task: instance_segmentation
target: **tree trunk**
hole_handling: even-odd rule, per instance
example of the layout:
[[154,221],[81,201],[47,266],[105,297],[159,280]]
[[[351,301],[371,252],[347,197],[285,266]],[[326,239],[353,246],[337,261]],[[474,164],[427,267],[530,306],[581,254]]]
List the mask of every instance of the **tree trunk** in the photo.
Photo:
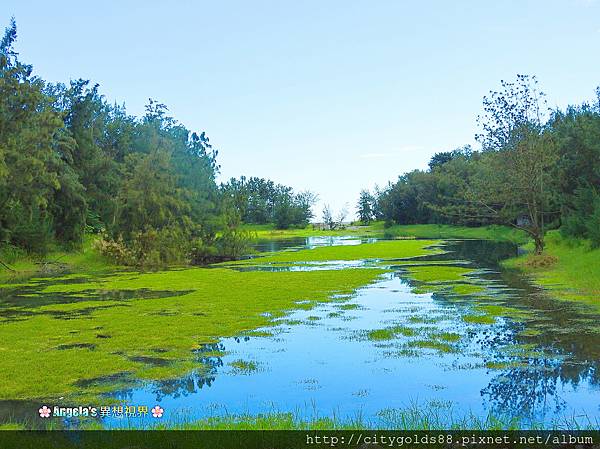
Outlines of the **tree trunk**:
[[535,254],[538,255],[542,254],[545,245],[544,243],[544,239],[543,235],[536,235],[534,236],[535,248]]

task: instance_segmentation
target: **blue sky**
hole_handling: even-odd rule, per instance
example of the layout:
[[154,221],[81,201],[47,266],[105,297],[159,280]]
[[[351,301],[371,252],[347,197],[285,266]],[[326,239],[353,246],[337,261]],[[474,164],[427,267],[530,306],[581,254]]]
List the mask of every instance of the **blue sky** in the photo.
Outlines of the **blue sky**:
[[192,130],[205,130],[219,151],[223,179],[241,175],[267,177],[300,190],[309,188],[319,194],[322,202],[315,210],[319,214],[324,201],[339,209],[346,202],[353,209],[360,188],[384,184],[412,168],[425,168],[431,154],[473,142],[482,96],[499,86],[500,79],[513,79],[517,73],[536,74],[553,107],[590,100],[600,82],[600,0],[441,1],[160,1],[108,1],[99,2],[3,0],[0,15],[6,25],[13,14],[20,30],[17,46],[21,59],[34,65],[35,73],[52,82],[81,77],[95,81],[109,100],[124,103],[131,114],[141,114],[149,96],[168,105],[172,115]]

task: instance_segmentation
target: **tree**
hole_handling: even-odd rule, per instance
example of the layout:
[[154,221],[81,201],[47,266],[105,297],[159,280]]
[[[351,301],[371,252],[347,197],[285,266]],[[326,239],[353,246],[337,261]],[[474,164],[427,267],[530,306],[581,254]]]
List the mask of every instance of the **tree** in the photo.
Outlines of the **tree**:
[[479,161],[475,176],[463,191],[461,204],[441,208],[448,212],[478,219],[487,219],[521,229],[531,236],[535,243],[535,254],[540,254],[544,248],[544,236],[547,225],[547,219],[556,213],[556,177],[553,172],[557,159],[557,145],[554,137],[543,120],[542,106],[544,94],[537,90],[535,78],[518,74],[516,83],[502,82],[503,90],[484,98],[485,117],[479,119],[484,132],[478,137],[487,153]]
[[375,199],[368,190],[364,189],[360,192],[358,203],[357,204],[357,208],[359,219],[363,224],[367,225],[373,220],[374,216],[374,207]]
[[503,150],[514,146],[520,139],[523,133],[527,133],[532,127],[540,129],[544,121],[544,117],[547,110],[544,93],[537,89],[538,81],[535,76],[524,75],[518,74],[514,83],[501,80],[502,91],[490,91],[489,96],[483,96],[484,115],[477,117],[477,121],[483,132],[476,135],[476,139],[481,143],[484,151]]
[[488,155],[473,181],[472,187],[467,194],[467,198],[477,209],[480,215],[525,231],[535,241],[535,254],[541,254],[544,248],[544,237],[548,220],[558,209],[556,187],[556,177],[553,173],[557,160],[556,144],[553,136],[549,133],[540,134],[533,132],[528,135],[523,135],[518,143],[510,150]]
[[63,163],[60,159],[57,150],[57,136],[60,136],[64,126],[61,116],[53,109],[51,99],[45,94],[43,81],[31,75],[32,67],[21,63],[18,59],[13,47],[17,34],[16,24],[13,18],[0,43],[0,242],[17,244],[33,251],[44,252],[53,235],[52,222],[52,199],[61,186],[59,172]]
[[470,145],[465,145],[464,147],[456,149],[452,151],[441,152],[435,153],[430,160],[428,164],[430,171],[432,171],[459,157],[464,156],[469,157],[472,153],[472,149]]
[[334,221],[330,206],[327,204],[325,204],[322,213],[322,219],[325,226],[329,229],[334,229],[335,225],[335,221]]
[[305,227],[313,216],[312,207],[319,196],[307,190],[295,194],[291,187],[277,184],[270,180],[255,177],[247,178],[243,176],[238,179],[232,178],[226,183],[221,185],[221,191],[224,197],[231,199],[243,222],[260,224],[273,223],[279,229],[286,229],[293,226]]
[[329,230],[333,230],[337,229],[341,227],[348,214],[347,206],[345,206],[341,209],[335,217],[334,216],[330,206],[327,203],[324,207],[322,214],[323,223]]

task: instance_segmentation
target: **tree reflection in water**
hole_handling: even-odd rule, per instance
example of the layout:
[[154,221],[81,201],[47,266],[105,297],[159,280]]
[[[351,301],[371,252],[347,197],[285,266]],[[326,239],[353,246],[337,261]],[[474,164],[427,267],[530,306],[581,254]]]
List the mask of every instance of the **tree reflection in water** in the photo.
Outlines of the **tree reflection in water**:
[[210,387],[215,380],[219,368],[223,367],[223,361],[221,356],[225,350],[225,346],[221,343],[213,343],[209,344],[204,344],[199,348],[193,351],[197,355],[197,360],[201,366],[197,369],[184,376],[174,379],[169,379],[156,382],[153,385],[152,391],[156,396],[156,400],[159,401],[168,396],[175,398],[182,396],[187,396],[195,393],[205,387]]

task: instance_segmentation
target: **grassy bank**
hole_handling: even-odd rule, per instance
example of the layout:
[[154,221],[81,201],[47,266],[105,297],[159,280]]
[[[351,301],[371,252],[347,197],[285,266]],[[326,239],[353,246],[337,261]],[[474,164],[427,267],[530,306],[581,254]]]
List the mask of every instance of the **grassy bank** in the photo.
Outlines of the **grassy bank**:
[[521,231],[509,227],[496,225],[476,227],[471,227],[447,225],[427,224],[420,224],[416,225],[396,225],[383,229],[384,235],[389,238],[398,237],[411,237],[422,238],[445,239],[484,239],[500,241],[509,241],[520,244],[527,242],[527,236]]
[[394,225],[386,228],[383,222],[375,222],[365,226],[359,225],[347,226],[343,229],[333,230],[320,230],[310,225],[301,229],[295,229],[277,230],[272,224],[260,225],[244,225],[244,229],[250,231],[259,239],[269,239],[324,236],[344,236],[348,235],[382,237],[389,238],[399,237],[408,238],[447,239],[485,239],[501,241],[509,241],[521,244],[526,243],[528,239],[525,233],[510,227],[495,225],[476,227],[430,224],[400,225]]
[[70,250],[57,248],[44,256],[29,254],[22,252],[15,253],[11,251],[7,254],[0,251],[0,259],[8,264],[11,270],[3,266],[0,266],[0,283],[5,282],[12,278],[25,278],[37,275],[55,274],[59,272],[70,271],[74,272],[78,271],[93,272],[107,270],[115,268],[111,262],[94,250],[92,246],[95,236],[87,235],[81,247]]
[[[558,231],[549,231],[546,237],[546,247],[543,256],[536,256],[530,253],[504,262],[504,266],[511,268],[518,268],[531,275],[536,282],[546,288],[558,299],[574,300],[586,303],[600,310],[600,249],[592,249],[588,241],[563,238]],[[532,249],[531,245],[526,245],[526,249]]]
[[[163,421],[149,428],[155,430],[360,430],[379,429],[404,431],[453,429],[458,430],[519,430],[524,428],[531,429],[569,429],[592,430],[597,428],[599,424],[584,416],[571,417],[564,420],[556,420],[548,422],[539,422],[532,419],[503,416],[490,413],[483,417],[455,410],[451,404],[441,404],[432,402],[414,403],[400,409],[385,409],[380,411],[376,419],[365,419],[360,412],[352,416],[338,416],[334,413],[327,417],[304,417],[295,412],[273,412],[255,415],[245,414],[241,415],[227,414],[196,420],[192,420],[185,416],[180,416]],[[97,423],[90,423],[86,428],[91,430],[103,428]],[[136,429],[135,423],[123,426],[120,430]]]

